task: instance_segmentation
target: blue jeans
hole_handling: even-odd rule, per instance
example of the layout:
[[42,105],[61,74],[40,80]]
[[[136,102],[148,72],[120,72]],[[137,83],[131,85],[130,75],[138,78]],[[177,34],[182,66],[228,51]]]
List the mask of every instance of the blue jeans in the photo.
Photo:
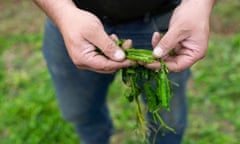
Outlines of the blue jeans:
[[[45,30],[43,52],[55,89],[57,98],[62,115],[64,119],[70,122],[75,126],[76,130],[84,144],[108,144],[113,131],[113,126],[106,101],[107,91],[109,86],[114,79],[114,74],[101,74],[90,71],[77,69],[71,60],[66,50],[62,35],[54,24],[49,20],[47,20]],[[159,133],[156,144],[180,144],[187,122],[186,85],[189,75],[189,70],[178,73],[171,73],[169,78],[173,81],[178,83],[179,87],[174,86],[174,95],[172,99],[171,112],[164,112],[161,114],[168,125],[172,127],[176,130],[176,135],[168,131],[164,137]],[[155,31],[165,32],[168,27],[168,23],[171,13],[163,15],[148,17],[127,23],[115,25],[104,24],[106,30],[109,34],[113,33],[117,34],[120,38],[129,38],[133,40],[134,47],[152,49],[151,42],[152,33]]]

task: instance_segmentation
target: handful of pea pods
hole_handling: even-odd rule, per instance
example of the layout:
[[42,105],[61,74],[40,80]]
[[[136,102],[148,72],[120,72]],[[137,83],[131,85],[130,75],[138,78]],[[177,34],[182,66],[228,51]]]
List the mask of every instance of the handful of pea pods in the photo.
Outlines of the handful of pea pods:
[[[163,131],[166,129],[172,132],[175,132],[173,128],[170,127],[165,123],[160,114],[160,111],[165,110],[170,111],[170,103],[172,95],[170,83],[168,76],[168,72],[167,67],[163,59],[157,59],[152,56],[152,51],[150,50],[130,48],[125,50],[126,58],[135,61],[147,63],[151,63],[158,60],[161,64],[161,70],[152,70],[145,67],[141,65],[138,65],[122,69],[122,79],[123,83],[127,86],[126,96],[129,102],[135,102],[136,106],[137,116],[137,123],[140,129],[140,133],[145,140],[147,133],[151,127],[145,119],[141,105],[140,98],[140,94],[144,94],[147,102],[147,110],[152,114],[152,118],[153,122],[161,125],[156,129],[152,129],[157,133],[161,128]],[[123,42],[119,40],[117,43],[120,47]]]

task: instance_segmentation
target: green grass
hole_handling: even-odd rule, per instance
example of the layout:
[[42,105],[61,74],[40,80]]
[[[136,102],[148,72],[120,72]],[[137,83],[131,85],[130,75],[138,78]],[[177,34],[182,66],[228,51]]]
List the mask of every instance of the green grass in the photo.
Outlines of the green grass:
[[209,46],[209,50],[207,55],[204,60],[201,61],[193,67],[193,72],[191,82],[190,80],[191,85],[189,88],[189,103],[190,109],[189,122],[189,127],[185,138],[186,144],[191,143],[195,143],[197,140],[199,144],[204,143],[208,141],[215,144],[222,144],[226,143],[237,144],[239,141],[240,127],[238,119],[240,118],[240,106],[237,104],[240,99],[239,95],[240,95],[239,85],[240,75],[239,76],[240,68],[240,35],[234,35],[230,37],[220,37],[216,36],[212,37]]
[[[4,0],[0,2],[0,69],[0,144],[37,144],[41,143],[54,144],[74,144],[79,142],[78,138],[70,124],[62,120],[56,102],[52,84],[45,64],[41,53],[42,35],[43,27],[45,16],[33,5],[29,1],[13,0]],[[239,103],[240,99],[240,91],[239,87],[240,75],[240,41],[239,26],[240,20],[234,13],[240,12],[238,0],[228,0],[228,4],[223,1],[219,1],[214,9],[213,22],[213,31],[209,45],[208,53],[204,59],[200,61],[192,67],[192,75],[188,85],[189,121],[188,127],[182,144],[237,144],[240,140],[240,107]],[[116,133],[113,137],[112,144],[139,144],[138,137],[134,134],[135,120],[134,106],[127,101],[124,96],[124,88],[118,75],[109,90],[109,105],[116,129]],[[219,23],[219,16],[223,19]]]

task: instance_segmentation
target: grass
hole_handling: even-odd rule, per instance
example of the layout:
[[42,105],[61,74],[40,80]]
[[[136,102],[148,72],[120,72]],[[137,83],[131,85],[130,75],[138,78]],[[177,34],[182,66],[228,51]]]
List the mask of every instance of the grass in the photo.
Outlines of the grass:
[[240,63],[239,58],[240,54],[239,35],[235,35],[227,38],[225,37],[220,37],[216,36],[212,37],[211,41],[209,45],[209,51],[205,59],[193,67],[193,71],[192,78],[190,82],[191,84],[189,88],[189,106],[190,104],[189,127],[187,133],[185,137],[186,144],[191,143],[198,141],[199,144],[204,143],[208,141],[215,144],[222,144],[226,143],[233,144],[237,144],[240,140],[238,136],[240,134],[239,127],[240,126],[238,120],[240,112],[240,108],[237,102],[240,98],[239,96],[240,92],[238,88],[240,77],[239,73],[240,69],[238,66]]
[[[61,143],[74,144],[79,142],[78,138],[70,124],[62,120],[56,102],[52,84],[41,53],[42,35],[43,27],[45,16],[33,4],[28,1],[20,0],[2,0],[0,3],[0,69],[0,144],[32,144],[45,143],[50,144]],[[219,0],[214,9],[214,13],[212,17],[212,26],[213,32],[210,40],[208,52],[205,58],[192,67],[192,75],[188,85],[189,119],[188,127],[182,144],[204,144],[208,143],[217,144],[237,144],[240,140],[240,104],[239,106],[240,94],[239,84],[240,78],[240,34],[237,33],[240,31],[240,21],[236,13],[240,12],[238,0],[228,0],[227,3],[223,0]],[[112,144],[139,144],[138,137],[134,134],[135,120],[133,108],[124,97],[124,88],[121,84],[119,75],[109,89],[109,104],[117,133],[113,137]]]

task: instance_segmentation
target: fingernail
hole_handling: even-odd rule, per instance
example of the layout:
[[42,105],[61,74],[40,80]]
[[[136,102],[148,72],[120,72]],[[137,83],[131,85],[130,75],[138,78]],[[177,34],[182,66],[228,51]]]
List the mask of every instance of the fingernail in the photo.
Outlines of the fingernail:
[[128,40],[125,40],[122,46],[123,50],[124,49],[130,48],[132,44],[132,40],[130,39],[126,39]]
[[161,47],[159,46],[158,46],[154,49],[153,54],[153,55],[157,57],[161,57],[163,55],[163,51]]
[[114,55],[114,58],[117,60],[123,60],[125,57],[125,55],[123,51],[121,50],[117,50]]

